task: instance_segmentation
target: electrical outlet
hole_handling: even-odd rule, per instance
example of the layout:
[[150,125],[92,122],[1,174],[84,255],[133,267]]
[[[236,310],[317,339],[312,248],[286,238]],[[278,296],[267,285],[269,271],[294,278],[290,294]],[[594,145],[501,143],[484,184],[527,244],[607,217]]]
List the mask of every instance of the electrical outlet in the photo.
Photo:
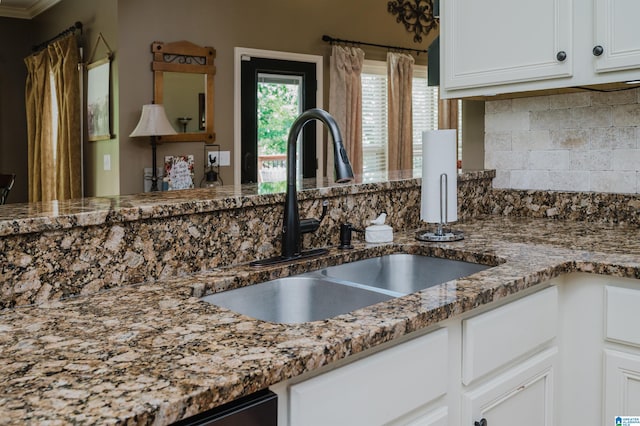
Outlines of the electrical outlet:
[[218,166],[220,161],[219,156],[219,152],[217,151],[208,151],[207,154],[207,163],[206,167],[214,167]]
[[221,166],[230,166],[230,151],[220,151],[220,155],[219,164]]
[[106,171],[110,171],[111,169],[111,158],[109,154],[105,154],[103,157],[103,170]]

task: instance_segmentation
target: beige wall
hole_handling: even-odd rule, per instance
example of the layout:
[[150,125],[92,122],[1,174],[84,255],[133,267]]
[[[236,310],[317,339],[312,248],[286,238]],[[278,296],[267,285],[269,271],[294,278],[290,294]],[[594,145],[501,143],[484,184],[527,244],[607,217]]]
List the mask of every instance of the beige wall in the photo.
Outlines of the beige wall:
[[468,170],[480,170],[484,169],[484,118],[485,102],[476,100],[463,100],[462,114],[463,126],[462,146],[463,156],[463,169]]
[[[112,0],[62,0],[60,3],[33,19],[33,23],[37,31],[40,40],[45,40],[54,36],[63,29],[78,21],[83,22],[83,33],[81,40],[84,50],[85,61],[90,60],[93,53],[93,61],[106,57],[106,49],[102,43],[93,51],[99,34],[102,33],[110,48],[116,52],[111,69],[112,97],[111,101],[112,107],[112,133],[116,136],[111,140],[88,142],[84,143],[84,192],[86,196],[101,196],[119,194],[119,178],[117,165],[119,161],[118,126],[118,72],[118,43],[116,19],[117,4]],[[103,171],[103,155],[111,155],[112,171]]]
[[[217,51],[216,62],[215,128],[218,142],[224,150],[233,151],[233,130],[234,110],[233,87],[233,50],[235,46],[320,55],[325,57],[325,109],[328,101],[328,60],[331,46],[320,39],[323,34],[341,38],[426,49],[430,43],[431,37],[420,45],[413,43],[411,35],[388,13],[386,0],[322,0],[283,0],[268,2],[261,0],[229,1],[215,0],[183,0],[179,2],[166,0],[120,0],[118,4],[120,99],[120,122],[122,131],[120,137],[121,162],[120,167],[120,189],[122,194],[140,192],[142,188],[142,170],[151,165],[151,154],[148,141],[130,139],[126,137],[136,125],[142,104],[151,102],[153,96],[150,46],[153,41],[169,42],[183,40],[214,47]],[[195,143],[177,144],[162,144],[158,150],[158,158],[173,154],[195,154],[197,171],[202,175],[203,153],[202,144]],[[385,49],[365,49],[369,59],[385,59]],[[225,184],[234,182],[231,167],[221,170]],[[426,63],[426,55],[420,55],[417,62]]]
[[[28,198],[27,173],[27,138],[24,95],[26,72],[23,59],[31,53],[31,47],[53,37],[77,21],[83,22],[83,33],[79,40],[87,59],[94,47],[98,34],[102,33],[107,40],[112,50],[117,51],[116,3],[112,0],[64,0],[31,20],[0,18],[0,112],[0,173],[16,173],[17,177],[16,184],[9,198],[9,202],[26,202]],[[108,141],[86,142],[84,148],[85,195],[92,196],[119,194],[118,164],[119,160],[118,127],[118,86],[117,63],[117,53],[112,70],[112,110],[114,139]],[[111,172],[102,171],[103,157],[106,153],[111,156],[111,161],[115,166]],[[104,57],[105,50],[101,48],[97,51],[95,59]]]
[[[325,61],[324,108],[328,107],[328,61],[331,46],[320,39],[323,34],[345,39],[426,49],[435,35],[431,34],[420,44],[413,43],[411,34],[388,13],[386,0],[279,0],[268,2],[261,0],[228,1],[218,0],[64,0],[31,21],[5,19],[12,25],[0,25],[0,43],[0,61],[10,60],[12,64],[10,91],[4,82],[0,81],[2,91],[0,165],[3,169],[13,167],[25,178],[17,184],[16,198],[20,193],[21,201],[26,201],[26,122],[24,118],[24,66],[21,58],[27,55],[32,44],[48,39],[77,20],[83,22],[85,54],[90,55],[99,33],[103,34],[115,54],[112,64],[112,132],[115,137],[109,141],[85,142],[85,195],[92,196],[135,193],[143,191],[143,168],[151,166],[151,151],[148,140],[128,138],[138,120],[142,105],[153,101],[153,78],[150,66],[152,59],[150,46],[153,41],[169,42],[187,40],[200,45],[213,47],[217,50],[215,85],[215,128],[220,149],[231,151],[233,164],[234,77],[233,48],[238,47],[285,51],[323,56]],[[158,162],[166,155],[193,154],[196,160],[196,185],[202,175],[204,156],[203,143],[174,143],[159,145]],[[386,49],[364,47],[368,59],[385,59]],[[225,183],[233,183],[233,170],[229,166],[221,171]],[[110,155],[112,171],[103,170],[104,155]],[[426,64],[426,55],[419,55],[416,62]],[[101,49],[95,57],[105,55]],[[10,93],[8,102],[5,93]]]
[[8,198],[8,203],[23,202],[28,201],[27,162],[27,138],[24,87],[26,76],[26,68],[22,59],[29,54],[30,48],[36,41],[29,21],[6,18],[0,18],[0,173],[16,173],[16,182],[13,189]]

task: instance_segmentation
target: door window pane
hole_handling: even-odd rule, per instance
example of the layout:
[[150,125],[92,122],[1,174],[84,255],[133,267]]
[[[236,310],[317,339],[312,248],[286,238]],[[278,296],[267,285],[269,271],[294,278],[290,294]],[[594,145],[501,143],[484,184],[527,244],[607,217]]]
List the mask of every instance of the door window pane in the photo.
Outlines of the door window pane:
[[[257,101],[258,145],[258,182],[276,182],[286,180],[286,160],[288,132],[297,116],[301,113],[302,77],[262,73],[258,75]],[[299,138],[297,151],[298,159],[301,151]],[[302,169],[298,167],[298,178],[301,178]]]

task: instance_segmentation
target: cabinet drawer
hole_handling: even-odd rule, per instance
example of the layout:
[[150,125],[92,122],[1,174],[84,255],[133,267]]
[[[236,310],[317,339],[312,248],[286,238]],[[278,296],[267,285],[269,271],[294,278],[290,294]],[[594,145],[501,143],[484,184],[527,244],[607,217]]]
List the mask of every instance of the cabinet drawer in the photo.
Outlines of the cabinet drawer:
[[629,289],[610,286],[605,286],[605,293],[606,305],[605,312],[605,337],[609,340],[640,346],[640,308],[640,290]]
[[347,424],[351,426],[364,425],[368,426],[384,424],[425,404],[445,394],[447,389],[448,361],[448,333],[446,329],[442,329],[370,356],[290,387],[290,425],[319,426]]
[[552,287],[475,317],[463,321],[463,329],[462,380],[464,384],[468,385],[478,378],[524,355],[554,338],[557,332],[558,300],[557,287]]

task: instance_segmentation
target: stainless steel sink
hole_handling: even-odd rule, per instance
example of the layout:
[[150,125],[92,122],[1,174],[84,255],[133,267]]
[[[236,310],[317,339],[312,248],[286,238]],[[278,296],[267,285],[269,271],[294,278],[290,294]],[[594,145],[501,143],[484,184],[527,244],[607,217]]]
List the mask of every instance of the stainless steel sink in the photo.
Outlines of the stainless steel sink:
[[403,294],[408,294],[452,280],[471,275],[477,272],[490,268],[490,266],[468,262],[409,254],[392,254],[329,267],[317,272],[326,277],[362,284]]
[[299,276],[294,276],[261,283],[237,289],[222,292],[203,297],[204,301],[262,320],[281,323],[299,323],[326,319],[393,298],[393,296],[349,285],[340,284],[330,280],[315,277]]
[[320,270],[252,285],[205,296],[202,300],[260,320],[281,323],[299,323],[326,319],[397,297],[412,293],[455,279],[467,276],[491,267],[486,265],[410,254],[392,254],[329,267]]

